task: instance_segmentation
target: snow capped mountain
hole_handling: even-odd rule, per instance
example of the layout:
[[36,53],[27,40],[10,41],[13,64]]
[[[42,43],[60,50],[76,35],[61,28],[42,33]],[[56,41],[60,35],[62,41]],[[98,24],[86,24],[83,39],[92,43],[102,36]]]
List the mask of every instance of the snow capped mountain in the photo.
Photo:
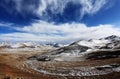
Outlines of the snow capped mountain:
[[[77,48],[78,48],[77,51],[78,49],[79,51],[79,47],[85,48],[83,47],[86,47],[90,49],[116,49],[120,48],[120,37],[119,36],[111,35],[113,36],[104,37],[106,38],[97,39],[83,40],[78,41],[66,46],[62,44],[57,43],[53,43],[45,44],[44,46],[48,47],[46,46],[61,48],[63,47],[68,48],[70,47],[73,51],[74,50]],[[42,46],[41,45],[37,43],[33,42],[19,42],[12,44],[14,43],[0,42],[0,47],[4,47],[2,46],[6,47],[17,48],[28,48],[26,47],[30,48],[34,48]],[[82,51],[81,48],[80,51]]]
[[10,43],[6,42],[0,42],[0,47],[9,47],[10,45]]
[[47,47],[45,48],[49,47],[47,48],[51,47],[56,48],[63,47],[64,45],[57,43],[44,44],[40,44],[35,42],[22,42],[10,43],[4,42],[0,42],[0,47],[10,48],[14,49],[15,48],[42,48]]
[[104,38],[100,38],[103,39],[113,41],[115,41],[120,40],[120,37],[115,35],[112,35]]
[[87,40],[89,41],[81,40],[83,41],[79,41],[78,44],[84,46],[90,47],[91,48],[95,48],[104,46],[108,43],[110,43],[110,41],[108,40]]
[[[114,35],[107,37],[99,39],[83,40],[78,41],[73,43],[67,46],[63,47],[62,47],[51,52],[49,52],[43,55],[42,58],[38,56],[38,59],[42,60],[43,57],[45,61],[47,59],[51,60],[52,59],[56,61],[70,61],[79,60],[83,60],[88,57],[82,57],[87,55],[85,54],[89,54],[90,57],[92,52],[97,52],[98,50],[98,58],[99,56],[99,53],[104,52],[106,53],[104,53],[100,54],[103,56],[100,56],[101,58],[103,57],[107,57],[107,54],[106,54],[107,51],[109,55],[109,51],[111,56],[108,56],[109,57],[113,57],[113,56],[117,57],[120,55],[116,56],[116,53],[114,55],[114,52],[120,52],[118,51],[120,50],[116,51],[115,51],[112,50],[118,49],[120,49],[120,37],[116,36],[112,36]],[[93,53],[93,56],[97,54]]]
[[23,48],[27,46],[23,43],[17,43],[12,45],[11,44],[11,48]]
[[33,49],[36,45],[37,47],[37,44],[30,42],[23,42],[11,43],[4,42],[0,42],[0,47],[13,48],[23,48],[27,47],[32,48],[33,46]]
[[33,42],[25,42],[24,44],[29,47],[33,47],[38,45],[37,44]]
[[120,37],[113,35],[111,36],[99,39],[83,40],[82,40],[75,42],[79,45],[90,47],[92,49],[109,49],[107,48],[111,49],[115,47],[115,46],[119,46],[120,44]]
[[43,46],[38,43],[32,42],[17,42],[19,43],[11,44],[11,48],[38,48]]

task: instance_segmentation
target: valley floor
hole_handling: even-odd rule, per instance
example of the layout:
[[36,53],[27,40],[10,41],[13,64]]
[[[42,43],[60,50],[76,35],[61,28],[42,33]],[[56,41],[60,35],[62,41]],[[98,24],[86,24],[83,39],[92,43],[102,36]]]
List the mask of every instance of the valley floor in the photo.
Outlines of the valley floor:
[[[56,75],[49,74],[45,74],[45,72],[41,73],[43,72],[36,71],[31,67],[29,63],[25,63],[29,61],[28,60],[27,58],[28,58],[35,55],[39,54],[39,55],[47,51],[42,51],[38,49],[36,50],[26,51],[25,49],[24,51],[18,50],[20,51],[12,50],[4,49],[0,49],[0,79],[120,79],[120,72],[112,72],[107,74],[97,75],[91,75],[87,76],[89,75],[84,76],[86,75],[80,76],[64,75],[60,75],[54,74]],[[50,71],[52,73],[61,73],[59,72],[64,73],[68,73],[66,72],[70,73],[67,71],[63,72],[62,70],[67,70],[65,69],[69,70],[80,67],[79,70],[82,67],[86,67],[90,68],[99,66],[98,70],[99,69],[101,71],[102,66],[117,64],[120,64],[120,58],[111,58],[109,59],[99,60],[95,60],[79,61],[59,62],[55,61],[57,62],[49,62],[51,61],[45,62],[39,62],[33,63],[31,64],[36,64],[36,67],[38,64],[40,70],[41,69],[45,69],[46,71]],[[109,67],[108,70],[109,71],[110,71]],[[93,71],[88,71],[91,72]],[[104,70],[103,68],[102,70]]]

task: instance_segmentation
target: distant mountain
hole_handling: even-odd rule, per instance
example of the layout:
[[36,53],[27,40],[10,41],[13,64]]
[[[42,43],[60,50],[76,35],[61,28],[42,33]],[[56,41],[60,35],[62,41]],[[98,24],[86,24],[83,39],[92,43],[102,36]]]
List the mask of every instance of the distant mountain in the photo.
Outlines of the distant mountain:
[[11,48],[34,48],[39,45],[35,44],[37,43],[32,42],[17,42],[19,43],[11,44]]
[[112,35],[104,38],[102,38],[99,40],[103,39],[107,40],[114,41],[120,40],[120,37],[115,35]]
[[60,47],[64,47],[64,45],[59,43],[49,43],[44,45],[55,47],[57,48]]
[[13,48],[28,48],[26,47],[30,48],[34,48],[38,45],[36,43],[32,42],[22,42],[12,43],[4,42],[0,42],[0,47]]
[[[93,55],[92,57],[96,56],[95,55],[99,58],[99,57],[103,58],[102,57],[111,57],[116,56],[114,57],[119,57],[120,53],[117,54],[113,52],[119,52],[120,46],[120,37],[113,35],[111,36],[109,36],[104,38],[98,39],[82,40],[75,42],[67,46],[63,47],[62,47],[51,52],[46,53],[41,57],[42,56],[37,56],[37,58],[40,62],[41,59],[42,61],[45,60],[49,60],[64,61],[70,61],[79,60],[83,60],[90,57],[92,55]],[[97,52],[97,56],[95,53],[92,52]],[[108,52],[106,53],[100,53],[102,52]],[[108,56],[107,55],[108,53]]]
[[[56,43],[52,43],[44,44],[44,46],[49,46],[58,48],[63,49],[69,48],[74,49],[79,48],[83,47],[82,48],[86,47],[90,49],[119,49],[120,47],[120,37],[119,36],[111,35],[113,36],[108,36],[108,37],[97,39],[83,40],[77,41],[71,44],[66,46],[62,44]],[[40,47],[41,45],[34,42],[18,42],[13,44],[13,43],[4,42],[0,42],[0,47],[4,47],[15,48],[26,48],[24,47],[33,48]],[[79,51],[83,51],[84,50],[79,49]]]
[[106,38],[97,39],[83,40],[81,40],[74,43],[76,43],[80,45],[90,47],[92,49],[112,49],[120,46],[120,37],[119,36],[111,35],[113,36],[104,37]]
[[10,43],[6,42],[0,42],[0,47],[9,48],[15,49],[13,48],[17,49],[15,48],[34,48],[47,47],[52,47],[57,48],[64,47],[64,45],[63,44],[55,43],[41,44],[34,42],[20,42],[12,43],[8,42]]
[[10,47],[10,43],[6,42],[0,42],[0,48],[6,48]]

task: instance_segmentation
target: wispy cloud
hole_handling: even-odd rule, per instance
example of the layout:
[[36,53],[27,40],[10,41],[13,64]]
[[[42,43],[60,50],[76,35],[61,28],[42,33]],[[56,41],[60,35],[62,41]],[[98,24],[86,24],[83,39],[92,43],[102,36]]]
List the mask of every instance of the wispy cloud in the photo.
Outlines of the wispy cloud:
[[21,12],[22,8],[22,1],[24,0],[13,0],[13,1],[15,4],[16,10],[19,12]]
[[82,17],[86,14],[91,14],[89,15],[97,13],[99,10],[105,6],[106,3],[107,5],[107,0],[81,0],[82,9],[80,10],[82,10],[81,13],[82,13],[81,16]]
[[16,28],[16,30],[21,31],[21,32],[5,34],[1,34],[0,37],[1,37],[0,40],[10,40],[14,41],[12,40],[19,41],[17,40],[22,41],[32,41],[49,42],[65,42],[65,41],[69,42],[80,39],[86,39],[99,38],[111,35],[116,35],[120,36],[120,28],[115,28],[115,26],[113,25],[103,25],[88,27],[87,25],[79,23],[78,24],[74,23],[70,24],[68,23],[57,25],[56,25],[53,23],[49,23],[41,21],[40,22],[32,24],[31,26],[26,26],[22,28]]
[[[22,13],[23,16],[24,13],[23,12],[33,13],[38,15],[38,16],[42,17],[44,13],[46,16],[49,16],[49,13],[47,13],[47,9],[49,9],[52,13],[53,14],[62,14],[65,10],[68,4],[71,2],[74,4],[80,5],[79,14],[80,14],[80,18],[81,20],[84,16],[84,15],[88,14],[86,15],[91,15],[95,14],[103,8],[110,0],[32,0],[28,1],[24,0],[12,0],[10,1],[13,1],[15,5],[14,6],[17,12]],[[10,0],[6,0],[5,0],[7,4],[8,3],[9,3]],[[9,11],[9,8],[8,9]]]
[[10,27],[15,24],[12,23],[2,22],[1,22],[0,23],[0,27]]
[[84,15],[88,14],[89,15],[97,13],[100,9],[104,7],[106,3],[107,5],[108,1],[109,0],[40,0],[40,4],[38,10],[38,14],[43,15],[41,14],[45,13],[47,8],[49,8],[53,14],[57,14],[58,13],[62,14],[64,11],[68,3],[71,2],[74,4],[78,4],[81,5],[80,11],[79,11],[81,15],[81,19]]
[[26,0],[28,1],[24,0],[3,0],[2,2],[1,0],[0,6],[2,6],[8,13],[13,14],[19,13],[23,16],[26,16],[24,15],[30,13],[28,14],[32,13],[30,14],[34,13],[32,14],[36,13],[37,8],[38,4],[37,3],[41,0]]

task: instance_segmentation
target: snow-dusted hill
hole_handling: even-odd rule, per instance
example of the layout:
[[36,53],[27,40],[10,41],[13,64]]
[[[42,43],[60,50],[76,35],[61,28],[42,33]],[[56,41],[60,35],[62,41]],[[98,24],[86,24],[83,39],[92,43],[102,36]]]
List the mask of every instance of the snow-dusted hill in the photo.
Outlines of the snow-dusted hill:
[[63,47],[59,49],[58,49],[57,53],[59,50],[62,50],[61,53],[64,53],[62,52],[67,53],[73,53],[74,51],[74,55],[76,53],[77,54],[78,53],[87,52],[95,50],[99,50],[112,49],[119,49],[120,47],[120,37],[113,35],[111,36],[99,39],[95,39],[85,40],[81,40],[73,43],[68,46],[64,47]]
[[[120,48],[120,37],[118,36],[113,35],[111,36],[110,36],[98,39],[83,40],[82,40],[75,42],[67,46],[61,45],[63,44],[55,43],[44,44],[44,46],[59,47],[63,48],[61,47],[69,48],[70,47],[71,49],[71,45],[72,46],[74,50],[76,46],[79,47],[79,46],[82,47],[88,47],[90,49],[116,49]],[[29,48],[33,48],[41,46],[40,44],[33,42],[22,42],[12,43],[4,42],[0,42],[0,47],[4,47],[19,48],[23,48],[28,47]]]
[[17,42],[19,43],[11,44],[11,48],[34,48],[38,46],[36,43],[32,42]]
[[73,43],[74,44],[78,44],[78,45],[90,47],[92,49],[112,49],[118,47],[120,44],[120,37],[113,35],[112,36],[104,37],[106,38],[97,39],[83,40],[78,41]]
[[0,42],[0,47],[6,47],[4,48],[10,47],[10,43],[6,42]]
[[64,45],[56,43],[45,44],[41,44],[34,42],[18,42],[14,43],[6,42],[0,42],[0,47],[9,48],[9,49],[13,49],[26,48],[41,48],[46,47],[50,48],[48,47],[59,48],[64,46]]
[[[116,54],[116,53],[114,54],[113,52],[119,52],[120,50],[119,51],[120,47],[120,37],[112,35],[112,36],[107,37],[99,39],[83,40],[78,41],[71,44],[67,46],[63,47],[62,47],[51,52],[49,52],[47,53],[42,56],[37,56],[37,59],[40,60],[44,61],[45,60],[49,60],[64,61],[69,61],[84,60],[89,57],[85,57],[87,56],[91,56],[92,53],[93,57],[92,55],[93,58],[95,54],[96,56],[96,54],[92,52],[97,52],[98,54],[98,57],[102,57],[100,58],[105,57],[103,58],[108,57],[112,57],[115,56],[115,57],[119,57],[119,56],[120,53]],[[102,52],[108,52],[108,53],[110,52],[109,56],[107,56],[107,54],[105,53],[99,54],[100,53]],[[117,54],[118,56],[116,56]],[[114,50],[116,51],[113,51]],[[88,54],[90,55],[87,55]],[[102,56],[99,56],[100,55]]]

